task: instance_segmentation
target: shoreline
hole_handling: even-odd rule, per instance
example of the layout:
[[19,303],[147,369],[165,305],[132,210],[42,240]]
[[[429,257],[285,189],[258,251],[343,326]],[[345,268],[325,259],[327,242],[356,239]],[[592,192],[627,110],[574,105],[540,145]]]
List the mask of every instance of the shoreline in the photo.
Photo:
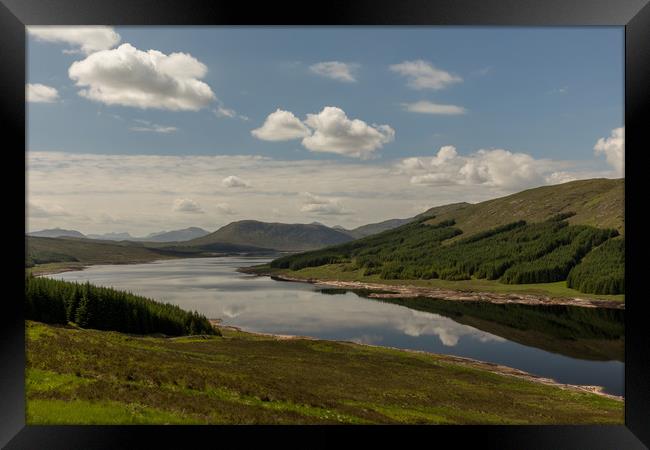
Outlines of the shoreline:
[[212,326],[219,329],[224,329],[254,335],[268,337],[278,340],[306,340],[332,342],[387,349],[403,352],[433,356],[441,359],[445,362],[464,366],[482,370],[499,375],[508,376],[550,386],[554,386],[566,390],[590,393],[618,401],[624,401],[624,397],[606,393],[602,386],[588,385],[578,385],[561,383],[553,379],[536,375],[511,367],[471,358],[445,354],[436,353],[419,350],[408,349],[342,340],[318,338],[309,336],[278,334],[252,331],[248,331],[236,326],[222,324],[222,319],[208,319]]
[[406,298],[423,297],[441,300],[478,302],[487,302],[497,304],[515,304],[557,306],[570,306],[594,308],[625,309],[625,303],[616,301],[573,297],[553,297],[541,295],[510,293],[484,292],[478,291],[462,291],[450,289],[417,286],[411,285],[393,285],[356,281],[343,281],[312,278],[299,278],[278,274],[248,270],[244,267],[236,270],[240,272],[260,276],[266,276],[279,281],[308,283],[317,286],[354,290],[367,290],[374,291],[367,297],[374,298]]

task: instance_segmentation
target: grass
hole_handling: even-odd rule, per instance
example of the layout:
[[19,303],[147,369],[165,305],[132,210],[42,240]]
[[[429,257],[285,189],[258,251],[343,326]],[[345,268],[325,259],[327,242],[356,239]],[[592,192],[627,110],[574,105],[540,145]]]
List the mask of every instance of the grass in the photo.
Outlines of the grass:
[[623,402],[590,393],[574,391],[490,372],[481,368],[455,362],[448,357],[347,343],[302,339],[282,340],[223,328],[223,337],[168,338],[132,335],[26,322],[27,346],[27,424],[205,424],[209,423],[248,424],[391,423],[472,424],[623,424]]
[[624,302],[625,294],[611,295],[585,294],[566,286],[566,281],[551,283],[527,284],[504,284],[495,280],[477,279],[454,281],[437,279],[423,280],[389,280],[381,279],[378,275],[364,276],[361,269],[355,269],[351,270],[347,264],[330,264],[322,266],[305,268],[296,271],[272,268],[267,265],[257,266],[256,271],[260,273],[275,275],[286,275],[294,278],[348,281],[355,281],[391,285],[410,285],[431,288],[438,288],[462,291],[471,291],[541,295],[556,298],[581,298],[616,301]]
[[569,224],[580,224],[593,226],[599,228],[614,228],[624,235],[624,179],[589,179],[530,189],[507,196],[470,205],[460,205],[447,211],[433,209],[429,211],[437,216],[429,222],[433,224],[453,218],[456,222],[456,226],[463,231],[463,235],[455,239],[461,239],[475,233],[519,220],[530,222],[539,222],[561,212],[575,212],[576,214],[568,219]]

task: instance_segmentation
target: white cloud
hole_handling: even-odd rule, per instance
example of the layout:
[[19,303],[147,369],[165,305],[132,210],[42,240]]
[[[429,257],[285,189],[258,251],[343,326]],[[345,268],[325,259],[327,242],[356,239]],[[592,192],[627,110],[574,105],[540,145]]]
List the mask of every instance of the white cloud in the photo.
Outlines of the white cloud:
[[[538,177],[533,177],[523,186],[505,187],[488,184],[458,183],[457,169],[443,189],[432,189],[410,182],[411,178],[437,172],[447,173],[455,161],[465,164],[461,155],[448,150],[439,155],[406,158],[407,162],[375,160],[360,164],[356,161],[337,159],[282,160],[248,155],[120,155],[41,152],[27,149],[26,156],[27,198],[31,211],[40,217],[28,216],[30,230],[59,227],[79,230],[85,233],[101,233],[109,231],[128,231],[133,235],[143,235],[163,229],[178,229],[191,225],[211,229],[233,220],[255,219],[269,222],[304,223],[316,219],[330,226],[338,224],[348,229],[396,217],[410,217],[431,207],[460,201],[477,202],[505,195],[546,183],[562,181],[561,176],[579,179],[602,177],[614,178],[613,171],[593,171],[593,161],[534,160]],[[185,214],[171,210],[175,199],[190,199],[201,207],[203,214]],[[222,179],[235,175],[252,183],[249,189],[227,189],[221,184]],[[213,206],[222,203],[232,205],[236,213],[226,216]],[[119,224],[97,220],[107,214],[113,215]],[[317,200],[300,195],[305,191],[317,194]],[[316,214],[322,212],[354,212],[341,215]],[[442,164],[434,166],[432,160]]]
[[59,94],[56,88],[37,83],[33,84],[30,83],[25,86],[26,91],[25,93],[27,102],[38,103],[51,103],[55,102],[59,100]]
[[89,55],[84,60],[74,62],[69,69],[69,76],[81,89],[78,94],[88,99],[110,105],[120,105],[145,109],[150,108],[172,110],[200,110],[216,98],[208,84],[200,80],[207,72],[206,66],[190,54],[178,53],[165,54],[156,50],[141,51],[126,42],[115,49],[98,51]]
[[269,114],[261,128],[252,130],[250,134],[259,139],[269,141],[283,141],[302,138],[310,135],[310,130],[291,112],[282,110],[278,108],[275,112]]
[[149,122],[149,121],[137,119],[136,122],[140,123],[144,126],[137,126],[128,128],[132,131],[141,132],[152,132],[166,134],[172,133],[178,131],[178,127],[169,126],[165,126]]
[[450,185],[479,185],[510,189],[518,189],[531,186],[536,186],[555,181],[559,182],[571,176],[567,173],[562,173],[557,170],[566,164],[540,159],[536,159],[526,153],[515,153],[502,149],[482,149],[467,156],[459,156],[454,146],[442,146],[433,158],[412,158],[402,161],[398,166],[399,171],[412,174],[411,183],[417,185],[441,186]]
[[320,215],[343,215],[352,214],[352,212],[345,209],[338,199],[330,199],[322,197],[307,192],[303,194],[306,196],[306,200],[300,210],[302,212]]
[[337,61],[329,61],[327,62],[322,62],[311,65],[309,68],[312,73],[339,81],[348,83],[357,81],[354,74],[360,65],[353,63],[345,63]]
[[402,103],[402,107],[407,111],[410,112],[426,114],[455,115],[461,115],[466,113],[466,109],[460,106],[443,104],[438,104],[427,101],[420,101],[412,103]]
[[388,125],[369,125],[358,119],[350,120],[342,109],[336,107],[326,106],[319,114],[308,114],[304,123],[314,130],[313,135],[303,138],[302,143],[309,150],[315,152],[326,152],[340,154],[351,157],[366,158],[372,156],[373,152],[385,144],[394,140],[395,131]]
[[619,176],[623,176],[624,172],[624,164],[625,160],[624,149],[624,144],[625,132],[624,127],[618,127],[620,128],[613,129],[610,136],[606,138],[600,138],[594,146],[594,150],[597,155],[604,154],[608,163],[614,168]]
[[198,203],[192,200],[187,198],[181,199],[175,199],[172,210],[175,212],[189,213],[196,214],[202,214],[203,210]]
[[215,115],[220,118],[237,118],[245,121],[249,121],[249,117],[239,114],[233,109],[227,108],[220,104],[214,111]]
[[224,202],[225,203],[219,203],[215,205],[216,210],[221,214],[230,215],[236,214],[236,212],[229,204]]
[[114,31],[113,27],[103,26],[51,26],[27,26],[27,32],[38,40],[49,42],[65,43],[76,47],[71,51],[69,50],[65,53],[80,52],[87,54],[92,53],[96,51],[110,49],[119,43],[121,39],[120,35]]
[[440,69],[435,68],[431,63],[421,60],[415,60],[413,61],[405,61],[399,64],[391,65],[390,70],[400,74],[408,78],[408,86],[414,89],[431,89],[438,90],[443,89],[454,83],[462,82],[462,78]]
[[55,204],[51,205],[42,205],[29,202],[27,210],[27,216],[31,218],[40,218],[59,217],[70,216],[70,213],[65,210],[64,208],[59,205]]
[[222,180],[222,184],[226,187],[231,188],[245,188],[250,187],[250,183],[247,181],[237,176],[232,175],[227,177]]

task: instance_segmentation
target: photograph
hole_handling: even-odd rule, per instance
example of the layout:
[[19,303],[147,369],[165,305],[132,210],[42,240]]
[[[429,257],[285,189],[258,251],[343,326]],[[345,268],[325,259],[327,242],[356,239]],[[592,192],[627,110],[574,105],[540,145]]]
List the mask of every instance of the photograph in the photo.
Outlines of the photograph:
[[430,425],[625,425],[625,27],[617,26],[580,27],[390,26],[173,26],[27,25],[25,29],[25,421],[27,425],[425,424]]

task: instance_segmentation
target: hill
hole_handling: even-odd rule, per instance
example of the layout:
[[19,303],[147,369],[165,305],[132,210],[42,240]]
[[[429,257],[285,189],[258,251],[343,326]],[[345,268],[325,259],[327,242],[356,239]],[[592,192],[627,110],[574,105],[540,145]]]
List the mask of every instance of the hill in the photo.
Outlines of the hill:
[[475,204],[465,204],[449,205],[455,207],[445,212],[444,207],[432,208],[423,214],[436,216],[427,223],[435,224],[446,220],[455,219],[455,224],[463,233],[464,237],[492,228],[519,220],[530,222],[539,222],[557,214],[568,213],[576,213],[567,219],[571,225],[587,225],[599,228],[612,228],[624,235],[624,179],[588,179],[530,189],[511,195]]
[[402,219],[390,219],[383,221],[369,224],[348,230],[341,227],[333,227],[345,232],[354,238],[358,239],[392,229],[396,228],[426,216],[429,217],[452,212],[470,205],[469,203],[461,202],[431,208],[424,212],[413,217]]
[[69,230],[58,228],[52,229],[47,229],[28,233],[29,236],[42,237],[49,237],[51,238],[64,237],[85,238],[86,236],[80,232],[75,230]]
[[76,262],[90,264],[116,264],[130,262],[145,262],[176,256],[168,252],[158,249],[147,248],[141,245],[134,245],[86,239],[60,238],[53,238],[26,236],[27,256],[27,266],[58,262]]
[[571,279],[571,286],[587,293],[612,295],[624,293],[624,240],[619,238],[620,244],[600,245],[618,236],[623,228],[623,211],[622,180],[585,180],[529,190],[510,196],[473,205],[459,204],[435,208],[405,225],[351,242],[277,259],[271,263],[271,268],[297,271],[312,267],[339,265],[340,270],[348,272],[358,271],[364,276],[378,276],[386,280],[405,280],[438,279],[455,281],[479,279],[496,280],[506,284],[551,283]]
[[108,232],[110,233],[98,234],[88,234],[87,237],[91,239],[104,240],[120,241],[127,240],[135,240],[138,238],[135,238],[127,232]]
[[624,420],[624,402],[578,389],[554,386],[505,368],[460,358],[347,343],[307,339],[280,339],[222,328],[223,337],[193,336],[175,338],[129,335],[114,332],[49,325],[28,321],[26,325],[26,421],[28,425],[79,424],[317,424],[353,423],[470,424],[622,424]]
[[189,227],[184,229],[152,233],[142,238],[137,238],[137,240],[152,242],[183,242],[202,237],[211,233],[199,227]]
[[295,224],[269,223],[251,220],[244,220],[231,223],[206,236],[188,241],[184,245],[193,246],[203,246],[218,243],[223,243],[268,248],[280,251],[302,251],[319,248],[349,241],[353,238],[344,232],[333,229],[320,224]]
[[66,267],[74,268],[85,265],[98,264],[142,263],[156,260],[173,258],[209,256],[235,254],[270,254],[273,250],[250,246],[225,243],[215,243],[189,247],[181,244],[177,244],[123,241],[117,242],[113,241],[69,238],[47,238],[26,236],[26,267],[32,267],[38,265],[57,263],[65,263]]

